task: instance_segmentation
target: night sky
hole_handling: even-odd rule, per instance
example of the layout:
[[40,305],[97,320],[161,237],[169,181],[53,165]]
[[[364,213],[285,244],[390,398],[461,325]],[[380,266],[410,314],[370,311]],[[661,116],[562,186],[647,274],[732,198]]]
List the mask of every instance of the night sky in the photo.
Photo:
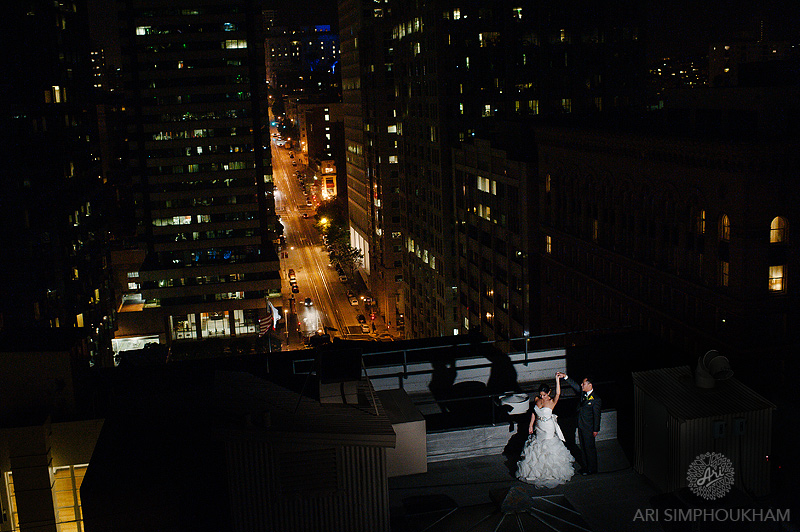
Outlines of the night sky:
[[690,2],[675,0],[653,0],[644,11],[646,29],[650,36],[651,47],[650,52],[652,56],[676,54],[706,54],[710,43],[739,38],[757,39],[761,20],[765,21],[765,40],[788,40],[800,43],[800,2],[779,0],[754,1],[734,0],[706,0],[699,2]]

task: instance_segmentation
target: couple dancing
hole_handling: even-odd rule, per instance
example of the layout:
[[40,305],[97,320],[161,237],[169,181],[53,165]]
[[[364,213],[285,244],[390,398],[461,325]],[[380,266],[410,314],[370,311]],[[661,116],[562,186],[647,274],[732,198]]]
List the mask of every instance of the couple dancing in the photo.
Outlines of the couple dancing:
[[574,458],[564,443],[564,437],[553,411],[561,395],[561,378],[581,396],[578,412],[578,420],[581,449],[586,466],[583,475],[597,472],[597,457],[594,439],[599,431],[600,417],[600,400],[593,395],[593,389],[590,378],[585,378],[579,385],[565,374],[557,371],[555,397],[550,397],[550,386],[541,384],[529,427],[529,437],[524,447],[523,457],[517,464],[517,478],[540,487],[551,488],[567,482],[574,474]]

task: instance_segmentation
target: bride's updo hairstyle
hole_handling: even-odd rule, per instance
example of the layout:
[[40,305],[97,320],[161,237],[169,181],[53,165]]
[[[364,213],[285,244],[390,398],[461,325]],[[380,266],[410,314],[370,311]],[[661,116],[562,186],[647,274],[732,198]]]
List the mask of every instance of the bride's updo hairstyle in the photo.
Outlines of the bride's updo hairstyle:
[[549,385],[543,383],[539,386],[539,390],[538,391],[540,395],[542,391],[549,395],[551,389]]

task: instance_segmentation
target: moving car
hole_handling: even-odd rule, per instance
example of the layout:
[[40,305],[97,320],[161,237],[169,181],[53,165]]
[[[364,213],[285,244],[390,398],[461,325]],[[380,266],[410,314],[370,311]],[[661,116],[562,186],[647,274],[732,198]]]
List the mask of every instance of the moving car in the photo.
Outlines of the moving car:
[[365,323],[361,323],[361,327],[362,333],[370,333],[371,331],[370,326]]
[[310,306],[313,306],[313,303],[311,298],[309,297],[310,298],[306,298],[304,302],[306,307]]
[[296,280],[296,275],[294,270],[290,268],[288,271],[288,275],[290,280]]

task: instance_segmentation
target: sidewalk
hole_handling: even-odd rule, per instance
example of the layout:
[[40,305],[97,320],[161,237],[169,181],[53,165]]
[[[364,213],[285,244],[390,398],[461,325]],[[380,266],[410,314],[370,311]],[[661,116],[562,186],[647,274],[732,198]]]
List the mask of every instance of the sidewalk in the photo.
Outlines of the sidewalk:
[[[441,532],[453,530],[458,532],[492,530],[521,530],[514,519],[506,519],[504,525],[512,528],[496,528],[502,516],[500,505],[511,487],[532,497],[545,497],[544,504],[557,509],[565,519],[554,517],[556,523],[563,521],[563,527],[555,530],[575,530],[586,529],[597,532],[608,531],[659,532],[664,529],[656,522],[633,521],[637,511],[650,508],[649,500],[658,493],[644,478],[633,470],[617,440],[605,440],[597,443],[600,473],[589,476],[575,476],[564,485],[551,489],[538,489],[512,477],[505,455],[497,455],[430,463],[427,473],[389,478],[391,518],[393,532]],[[525,530],[554,530],[542,524],[540,528],[525,528]]]
[[[381,336],[391,335],[394,340],[401,339],[401,335],[397,330],[396,326],[389,326],[386,319],[380,312],[376,305],[365,306],[362,302],[358,307],[365,315],[369,324],[375,328],[369,335],[373,338],[377,338]],[[364,280],[359,272],[347,285],[358,294],[365,294],[370,293]],[[374,320],[370,318],[370,310],[375,310],[375,315]]]

